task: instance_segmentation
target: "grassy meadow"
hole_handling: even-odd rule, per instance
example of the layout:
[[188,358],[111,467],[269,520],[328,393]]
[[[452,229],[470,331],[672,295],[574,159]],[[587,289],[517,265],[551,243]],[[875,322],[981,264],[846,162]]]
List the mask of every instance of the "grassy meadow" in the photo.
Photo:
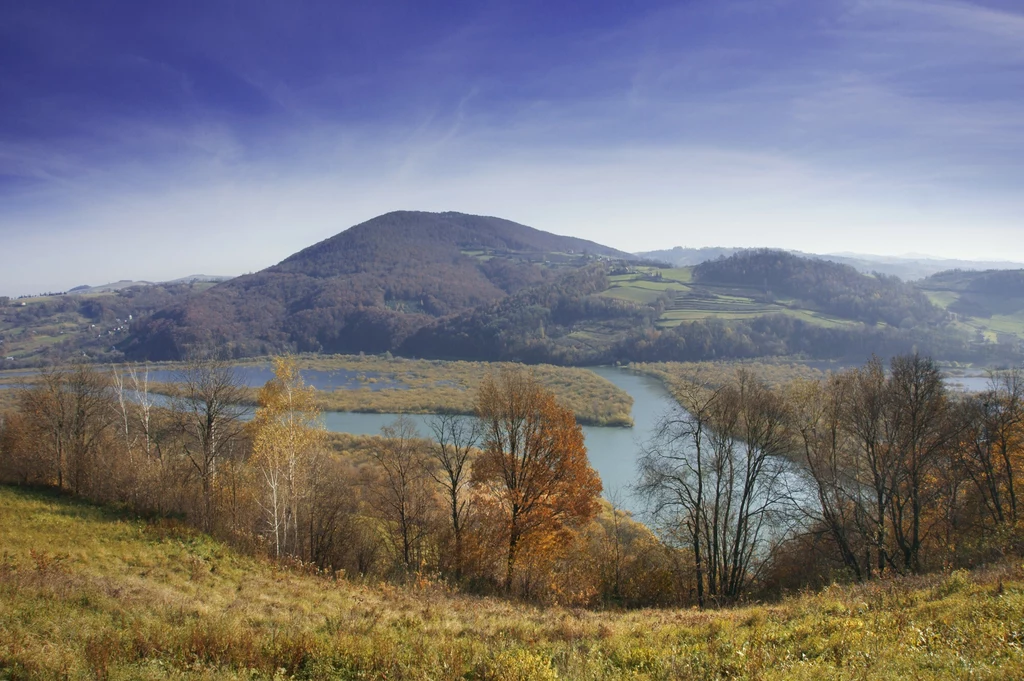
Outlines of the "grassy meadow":
[[[966,283],[959,277],[945,277],[947,283],[943,284],[941,280],[925,280],[921,285],[925,294],[936,305],[944,309],[956,312],[954,325],[988,342],[1008,342],[1012,339],[1019,340],[1024,338],[1024,306],[1019,297],[997,294],[966,291]],[[962,276],[970,276],[968,272]]]
[[426,580],[404,587],[354,583],[242,556],[218,542],[168,521],[148,522],[55,495],[3,487],[0,491],[0,679],[676,679],[733,678],[768,679],[1003,679],[1024,677],[1024,565],[1018,562],[985,571],[826,589],[823,593],[795,595],[777,603],[714,611],[670,610],[604,612],[538,607],[448,593],[443,586]]

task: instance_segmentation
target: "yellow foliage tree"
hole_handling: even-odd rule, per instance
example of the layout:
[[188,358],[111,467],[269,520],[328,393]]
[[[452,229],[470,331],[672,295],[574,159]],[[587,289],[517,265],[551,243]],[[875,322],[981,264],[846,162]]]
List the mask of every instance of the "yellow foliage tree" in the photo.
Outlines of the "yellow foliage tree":
[[309,491],[308,478],[324,448],[325,432],[316,403],[316,388],[304,384],[293,358],[283,357],[274,359],[274,377],[259,390],[258,407],[252,425],[253,452],[252,461],[257,468],[263,483],[260,506],[265,516],[268,534],[273,538],[276,556],[296,551],[298,544],[298,528],[299,506]]

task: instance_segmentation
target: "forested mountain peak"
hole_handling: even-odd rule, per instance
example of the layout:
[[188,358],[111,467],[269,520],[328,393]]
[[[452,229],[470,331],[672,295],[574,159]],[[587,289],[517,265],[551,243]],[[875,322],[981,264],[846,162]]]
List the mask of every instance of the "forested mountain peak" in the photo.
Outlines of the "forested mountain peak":
[[302,272],[315,276],[326,276],[362,271],[364,262],[383,260],[405,262],[408,258],[449,257],[463,253],[488,252],[502,254],[556,253],[597,255],[622,259],[634,259],[632,255],[586,240],[549,233],[501,218],[451,212],[393,211],[356,225],[336,235],[298,252],[267,271]]
[[[212,287],[208,284],[179,287],[167,298],[139,297],[140,287],[105,294],[111,301],[68,295],[18,307],[0,304],[0,342],[15,362],[29,362],[27,350],[53,338],[52,353],[82,354],[103,347],[102,357],[153,360],[176,359],[195,349],[238,357],[284,352],[379,353],[390,351],[404,356],[586,364],[673,359],[685,361],[733,357],[790,356],[861,361],[872,354],[892,354],[918,348],[955,361],[1005,361],[1016,356],[1020,319],[1024,319],[1024,272],[950,272],[913,285],[891,276],[863,274],[848,266],[779,250],[747,250],[690,268],[667,268],[663,264],[616,258],[618,252],[591,242],[546,233],[504,219],[459,214],[400,211],[372,219],[295,254],[277,265]],[[108,328],[97,330],[95,306],[117,303]],[[61,316],[74,297],[79,314],[70,320]],[[69,321],[81,329],[81,339],[65,336]]]
[[294,254],[273,267],[228,281],[137,323],[122,348],[130,358],[176,359],[190,346],[210,346],[239,355],[264,354],[271,351],[380,352],[398,347],[405,338],[433,320],[494,302],[521,290],[556,280],[565,270],[580,267],[596,258],[635,259],[630,255],[586,240],[556,235],[503,219],[450,212],[440,213],[396,211],[373,218]]

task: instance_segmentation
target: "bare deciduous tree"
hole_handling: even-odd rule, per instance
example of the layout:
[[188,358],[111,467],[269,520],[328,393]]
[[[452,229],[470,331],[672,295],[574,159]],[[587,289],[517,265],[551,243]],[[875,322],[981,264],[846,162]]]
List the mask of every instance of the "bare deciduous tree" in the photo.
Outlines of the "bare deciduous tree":
[[1016,523],[1018,516],[1017,477],[1024,461],[1024,375],[1019,368],[991,374],[988,389],[965,400],[962,417],[965,428],[962,447],[960,452],[962,468],[974,486],[985,510],[996,525]]
[[427,476],[425,442],[421,440],[412,420],[406,417],[399,417],[392,424],[381,429],[382,438],[371,451],[371,455],[379,467],[380,476],[375,495],[376,507],[385,525],[397,558],[406,572],[411,572],[418,567],[421,546],[427,535],[432,507],[430,495],[424,483]]
[[245,397],[245,391],[232,366],[222,361],[195,357],[188,359],[179,374],[179,391],[172,403],[185,456],[200,483],[201,495],[201,526],[206,532],[212,529],[214,512],[213,501],[219,462],[242,433],[244,426],[241,404]]
[[311,477],[323,452],[325,432],[316,403],[315,388],[304,383],[293,359],[277,358],[274,363],[274,377],[259,391],[259,405],[252,423],[253,441],[253,460],[264,482],[264,492],[259,503],[265,514],[267,526],[274,542],[275,556],[280,557],[284,553],[299,554],[299,505],[309,499]]
[[741,369],[730,384],[714,388],[699,379],[681,383],[677,390],[683,409],[665,417],[655,437],[646,444],[639,463],[641,473],[637,491],[648,500],[653,517],[662,525],[663,537],[679,536],[694,549],[698,602],[703,603],[705,597],[736,599],[768,564],[774,545],[790,532],[793,493],[787,477],[792,467],[784,457],[790,452],[791,442],[787,426],[788,414],[781,398]]
[[873,563],[880,574],[891,564],[891,554],[888,548],[887,521],[891,499],[892,482],[896,473],[898,461],[893,445],[893,437],[898,424],[893,421],[886,375],[881,360],[874,356],[865,366],[854,370],[849,375],[850,385],[847,391],[844,412],[845,429],[853,441],[853,461],[851,474],[855,476],[854,485],[858,501],[857,525],[875,551],[875,559],[865,558],[865,576],[870,578]]
[[816,382],[802,382],[790,387],[788,394],[793,410],[795,436],[802,451],[817,504],[804,504],[803,507],[814,524],[823,527],[831,538],[845,566],[859,582],[871,568],[858,556],[856,534],[861,509],[855,476],[852,438],[847,430],[845,408],[852,382],[849,375],[835,375],[824,381]]
[[453,545],[452,563],[456,580],[462,577],[463,545],[463,533],[470,502],[469,486],[470,482],[469,467],[471,453],[478,446],[480,438],[480,425],[478,419],[449,412],[438,414],[430,420],[429,425],[434,437],[434,442],[431,448],[431,455],[437,465],[430,474],[442,490],[447,506],[452,531]]
[[31,416],[33,425],[39,430],[39,442],[47,449],[51,459],[51,474],[58,488],[80,493],[88,481],[87,474],[96,462],[101,437],[114,421],[113,399],[107,378],[89,367],[80,365],[72,369],[50,368],[41,372],[39,385],[22,393],[22,409]]
[[892,420],[897,425],[894,441],[898,454],[897,473],[893,480],[890,515],[896,545],[902,555],[902,570],[916,573],[921,571],[921,550],[928,528],[925,523],[936,516],[928,511],[938,491],[934,482],[937,469],[947,461],[947,448],[956,438],[956,424],[950,419],[946,392],[941,373],[931,359],[914,354],[896,357],[892,360],[890,381]]

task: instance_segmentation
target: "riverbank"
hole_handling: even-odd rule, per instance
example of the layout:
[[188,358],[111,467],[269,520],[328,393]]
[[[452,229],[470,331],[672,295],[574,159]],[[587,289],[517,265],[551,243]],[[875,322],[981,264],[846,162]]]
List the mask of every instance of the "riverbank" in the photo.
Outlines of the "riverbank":
[[[296,356],[296,363],[307,383],[318,389],[317,404],[322,411],[373,414],[433,414],[446,411],[464,414],[473,414],[478,388],[486,375],[501,368],[505,363],[421,360],[375,356],[335,355],[307,355]],[[548,365],[530,365],[530,369],[541,384],[553,392],[558,400],[573,411],[579,424],[628,428],[634,424],[631,415],[633,401],[630,395],[589,369]],[[232,362],[248,389],[243,405],[255,406],[258,388],[271,378],[271,372],[265,359]],[[170,397],[182,363],[159,363],[150,365],[150,391]],[[12,383],[26,381],[26,374],[5,376],[0,372],[0,386],[6,380]]]

